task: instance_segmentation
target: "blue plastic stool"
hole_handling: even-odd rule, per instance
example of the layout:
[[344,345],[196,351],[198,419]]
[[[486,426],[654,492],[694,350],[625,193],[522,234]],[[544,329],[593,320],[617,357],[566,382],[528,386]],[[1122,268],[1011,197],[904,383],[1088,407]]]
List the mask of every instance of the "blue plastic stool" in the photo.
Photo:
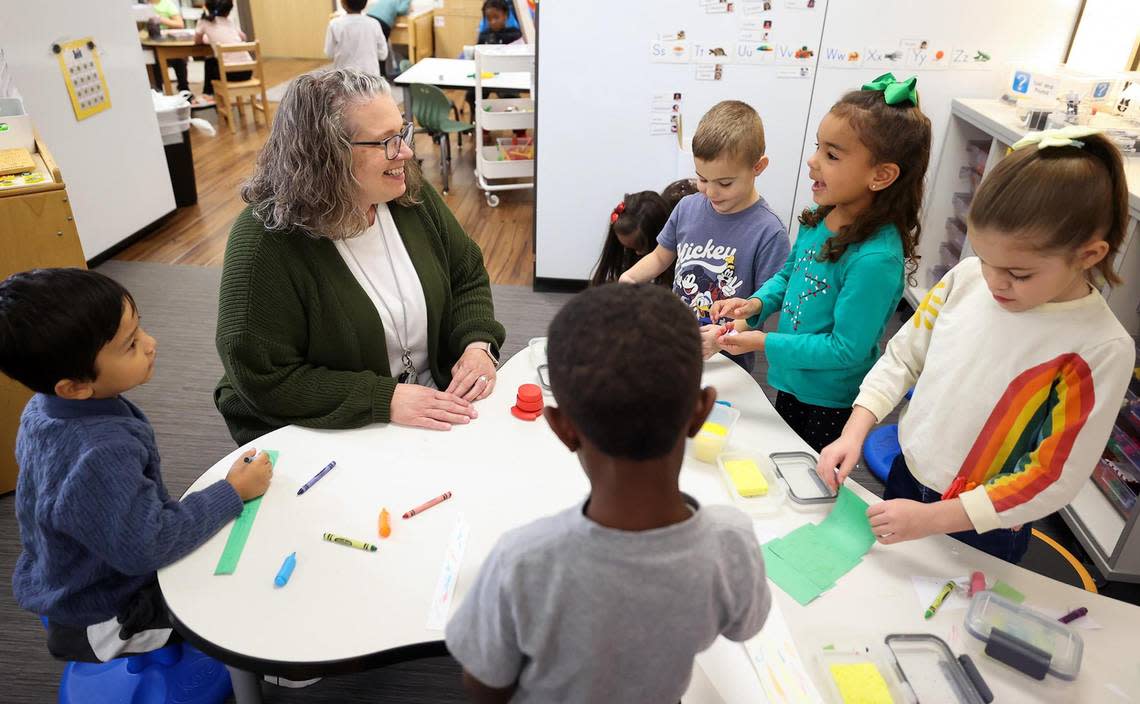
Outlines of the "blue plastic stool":
[[863,445],[863,457],[865,462],[872,474],[882,481],[886,482],[892,463],[901,452],[898,436],[898,425],[887,425],[876,429],[869,433]]
[[58,704],[223,704],[232,694],[231,678],[224,665],[185,643],[177,643],[154,651],[116,659],[103,663],[69,662],[66,666],[60,682]]

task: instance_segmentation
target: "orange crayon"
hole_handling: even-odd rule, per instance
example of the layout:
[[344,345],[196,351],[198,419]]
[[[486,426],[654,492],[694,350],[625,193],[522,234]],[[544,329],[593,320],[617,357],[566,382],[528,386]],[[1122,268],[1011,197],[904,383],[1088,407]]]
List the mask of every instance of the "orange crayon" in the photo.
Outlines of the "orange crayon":
[[389,518],[389,513],[386,508],[383,507],[379,515],[379,535],[383,538],[389,537],[391,533],[391,528]]

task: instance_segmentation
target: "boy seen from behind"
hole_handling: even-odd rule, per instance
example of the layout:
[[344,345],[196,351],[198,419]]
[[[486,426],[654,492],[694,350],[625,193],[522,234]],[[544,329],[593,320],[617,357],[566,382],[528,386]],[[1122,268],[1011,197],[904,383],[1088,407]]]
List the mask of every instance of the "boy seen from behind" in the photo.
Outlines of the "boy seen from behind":
[[[676,261],[673,290],[701,322],[702,349],[706,357],[721,350],[716,341],[719,321],[708,316],[714,302],[733,297],[753,286],[760,286],[782,268],[790,251],[790,242],[784,226],[755,188],[755,179],[768,167],[763,126],[759,114],[745,102],[731,100],[718,103],[702,118],[691,140],[699,193],[681,199],[657,240],[657,247],[620,278],[625,284],[651,281]],[[748,353],[733,359],[750,372],[755,365],[755,353]]]
[[367,0],[339,0],[346,14],[333,18],[328,25],[324,47],[325,53],[333,62],[336,69],[355,68],[366,74],[376,76],[381,76],[381,63],[388,58],[388,43],[381,25],[372,18],[362,13],[367,4]]
[[178,501],[164,487],[153,429],[142,411],[120,395],[150,380],[156,359],[156,341],[142,329],[135,301],[120,284],[101,274],[79,269],[44,269],[15,274],[0,283],[0,371],[36,392],[23,411],[16,442],[16,456],[20,469],[16,492],[16,509],[22,547],[13,575],[13,593],[20,606],[48,619],[48,650],[59,659],[98,662],[164,647],[174,636],[156,582],[155,571],[187,555],[242,512],[244,501],[264,494],[273,471],[266,453],[245,452],[223,479]]
[[477,702],[677,702],[688,688],[695,655],[709,647],[719,634],[740,642],[758,633],[771,605],[762,558],[749,517],[731,506],[702,506],[679,490],[679,479],[686,438],[695,435],[715,402],[715,389],[700,387],[702,367],[700,334],[694,317],[670,292],[653,285],[622,286],[611,284],[587,290],[569,302],[551,323],[548,342],[549,375],[557,406],[544,412],[552,431],[577,457],[591,485],[590,496],[572,508],[506,533],[491,551],[469,593],[446,627],[449,652],[464,666],[464,682]]

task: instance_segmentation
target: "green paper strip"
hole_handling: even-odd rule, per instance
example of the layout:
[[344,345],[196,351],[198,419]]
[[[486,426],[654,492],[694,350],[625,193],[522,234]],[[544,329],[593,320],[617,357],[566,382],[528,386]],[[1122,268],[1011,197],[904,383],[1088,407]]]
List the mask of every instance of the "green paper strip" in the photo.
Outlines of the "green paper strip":
[[815,584],[823,591],[835,585],[836,581],[860,563],[860,555],[846,553],[840,547],[833,545],[827,536],[816,525],[806,524],[788,534],[777,542],[771,543],[771,550],[783,560],[787,565],[796,570]]
[[789,565],[765,544],[762,549],[765,563],[766,576],[770,579],[801,605],[805,606],[821,594],[823,590],[800,572]]
[[1001,596],[1016,604],[1020,604],[1025,601],[1026,596],[1010,585],[1004,582],[999,580],[995,584],[991,589],[992,592]]
[[850,557],[862,557],[876,541],[867,517],[868,504],[845,486],[841,486],[834,507],[827,517],[819,524],[820,534],[824,536],[831,545]]
[[[215,575],[229,575],[234,573],[244,548],[263,497],[258,497],[244,503],[243,510],[234,522],[222,553],[215,569]],[[276,464],[279,452],[275,450],[265,450],[272,465]]]

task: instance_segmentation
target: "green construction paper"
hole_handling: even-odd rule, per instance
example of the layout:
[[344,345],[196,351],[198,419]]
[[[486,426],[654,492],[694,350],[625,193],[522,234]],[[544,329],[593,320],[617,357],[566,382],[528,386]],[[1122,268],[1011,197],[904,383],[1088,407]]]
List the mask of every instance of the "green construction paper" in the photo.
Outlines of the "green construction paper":
[[[229,575],[234,573],[250,532],[263,497],[259,496],[244,503],[243,510],[234,522],[222,553],[215,569],[215,575]],[[275,450],[264,450],[268,456],[272,465],[276,464],[279,452]]]
[[797,570],[789,565],[769,548],[769,544],[765,544],[762,549],[767,577],[800,604],[805,606],[821,594],[823,590]]
[[841,486],[833,509],[819,526],[820,532],[839,551],[849,556],[862,557],[876,541],[867,517],[868,504],[845,486]]
[[1025,600],[1026,596],[1010,585],[1000,580],[998,580],[991,589],[992,592],[1001,596],[1017,604],[1021,604]]
[[806,577],[819,587],[821,591],[830,588],[841,577],[859,562],[859,557],[847,555],[830,544],[826,536],[813,524],[807,524],[796,529],[777,541],[773,541],[771,548],[783,561]]

